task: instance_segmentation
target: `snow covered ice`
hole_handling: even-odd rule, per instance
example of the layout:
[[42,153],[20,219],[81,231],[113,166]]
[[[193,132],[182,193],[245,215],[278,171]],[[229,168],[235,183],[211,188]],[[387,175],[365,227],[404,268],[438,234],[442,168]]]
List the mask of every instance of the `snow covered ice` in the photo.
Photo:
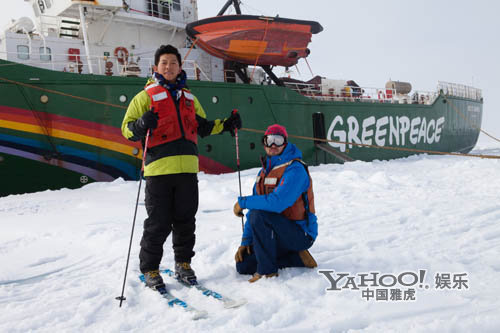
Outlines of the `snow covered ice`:
[[[172,293],[210,315],[207,319],[192,321],[188,313],[179,308],[171,308],[155,293],[145,288],[138,278],[138,255],[143,221],[146,215],[142,192],[136,225],[123,307],[119,308],[115,297],[120,295],[138,182],[118,180],[111,183],[95,183],[76,190],[66,189],[0,198],[0,332],[111,332],[156,330],[186,332],[208,331],[227,332],[297,331],[350,332],[498,332],[500,328],[500,160],[422,155],[392,161],[354,162],[341,165],[323,165],[310,168],[314,184],[320,235],[310,251],[319,263],[318,269],[292,268],[281,270],[278,278],[260,280],[254,284],[247,283],[248,276],[237,275],[234,265],[234,255],[241,238],[241,220],[232,214],[232,208],[239,191],[237,174],[213,175],[199,174],[200,205],[197,217],[197,241],[192,265],[203,285],[234,298],[247,298],[248,304],[238,309],[224,309],[221,303],[165,279]],[[377,272],[396,275],[402,272],[426,270],[425,281],[430,289],[415,287],[415,301],[365,299],[361,290],[325,291],[331,284],[317,269],[348,273]],[[436,290],[435,273],[467,273],[468,288]],[[500,155],[500,143],[483,138],[472,153]],[[241,172],[243,193],[250,194],[257,168]],[[174,267],[170,238],[166,242],[162,267]]]

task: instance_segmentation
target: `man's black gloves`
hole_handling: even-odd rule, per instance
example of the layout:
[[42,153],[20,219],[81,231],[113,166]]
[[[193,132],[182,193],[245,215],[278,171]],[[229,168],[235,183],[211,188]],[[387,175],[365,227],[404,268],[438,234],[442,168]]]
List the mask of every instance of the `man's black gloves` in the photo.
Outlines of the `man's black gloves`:
[[229,118],[226,119],[223,124],[223,130],[226,131],[230,131],[233,136],[234,134],[234,129],[241,129],[242,125],[241,117],[240,116],[238,112],[232,112]]
[[143,116],[136,121],[136,129],[141,133],[137,133],[144,137],[149,129],[156,129],[158,125],[158,120],[159,118],[157,113],[156,112],[155,114],[153,109],[151,109],[143,114]]

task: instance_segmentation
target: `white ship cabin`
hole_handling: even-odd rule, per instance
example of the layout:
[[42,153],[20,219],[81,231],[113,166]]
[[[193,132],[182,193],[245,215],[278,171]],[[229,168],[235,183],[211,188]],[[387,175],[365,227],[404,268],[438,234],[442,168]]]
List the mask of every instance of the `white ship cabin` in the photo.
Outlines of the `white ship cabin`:
[[186,24],[198,19],[197,4],[196,0],[50,0],[24,0],[31,3],[35,19],[24,17],[11,23],[0,32],[0,58],[33,66],[54,70],[97,75],[148,76],[154,63],[154,53],[160,44],[171,44],[179,48],[182,55],[189,54],[183,66],[190,78],[203,80],[224,81],[223,60],[212,57],[199,49],[190,49],[191,44],[185,33]]
[[[225,68],[223,60],[212,56],[193,46],[185,31],[186,23],[198,20],[197,0],[23,0],[30,3],[34,13],[34,20],[28,17],[23,17],[0,29],[0,58],[11,61],[52,70],[86,74],[114,76],[151,76],[154,63],[154,53],[160,44],[171,44],[177,47],[185,59],[183,67],[190,79],[223,82],[242,82],[232,69]],[[428,104],[432,104],[440,91],[452,95],[481,100],[481,90],[466,86],[440,82],[436,92],[413,91],[409,83],[389,80],[384,88],[359,87],[353,80],[333,80],[318,76],[306,82],[282,77],[284,85],[310,98],[328,101]],[[250,67],[248,72],[252,72],[251,83],[258,84],[271,84],[271,80],[260,67],[255,70]]]

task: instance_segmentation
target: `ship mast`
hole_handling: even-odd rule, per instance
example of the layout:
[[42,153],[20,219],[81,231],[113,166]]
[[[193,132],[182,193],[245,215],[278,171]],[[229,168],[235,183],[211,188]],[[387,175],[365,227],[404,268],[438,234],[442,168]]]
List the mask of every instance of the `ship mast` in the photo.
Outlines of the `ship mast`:
[[81,24],[84,42],[85,51],[89,69],[88,69],[90,74],[93,74],[92,62],[91,61],[89,49],[89,44],[86,26],[84,8],[80,3],[79,8],[80,20]]
[[236,11],[237,15],[241,15],[241,10],[239,4],[239,0],[228,0],[220,11],[217,15],[218,16],[222,16],[229,7],[230,7],[232,3]]

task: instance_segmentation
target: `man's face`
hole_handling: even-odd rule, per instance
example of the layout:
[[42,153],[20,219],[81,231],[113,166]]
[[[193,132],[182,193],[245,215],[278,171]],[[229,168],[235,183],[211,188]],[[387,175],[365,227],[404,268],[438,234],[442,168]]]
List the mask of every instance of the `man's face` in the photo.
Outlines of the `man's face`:
[[181,64],[179,64],[178,60],[175,54],[164,54],[160,56],[158,66],[154,66],[154,69],[157,73],[162,74],[169,83],[175,83],[176,78],[180,74],[181,70]]
[[271,147],[264,146],[265,151],[268,156],[273,156],[280,155],[283,151],[286,145],[285,145],[278,147],[277,146],[273,144]]
[[279,146],[276,145],[276,143],[272,143],[272,144],[269,148],[268,144],[269,144],[274,140],[269,139],[268,141],[269,136],[264,139],[264,147],[265,151],[268,156],[273,156],[280,155],[283,151],[286,146],[286,143],[284,143],[284,139],[282,136],[278,136],[281,137],[283,140],[283,144]]

